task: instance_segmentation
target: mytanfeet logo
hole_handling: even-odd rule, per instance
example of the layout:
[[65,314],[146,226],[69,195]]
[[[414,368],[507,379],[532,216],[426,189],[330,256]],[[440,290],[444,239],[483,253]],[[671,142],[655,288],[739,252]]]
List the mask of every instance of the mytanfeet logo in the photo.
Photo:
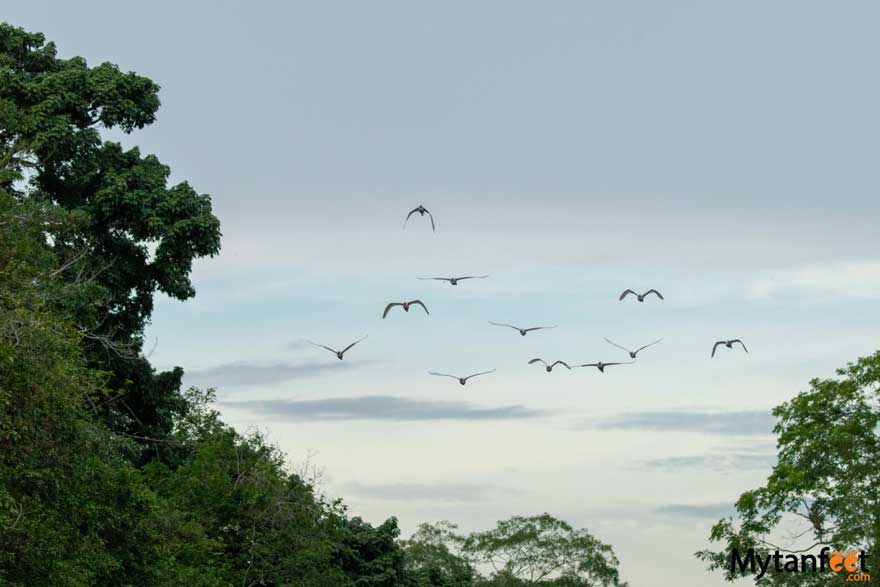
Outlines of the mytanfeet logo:
[[843,551],[834,551],[826,546],[817,554],[784,554],[777,550],[772,554],[759,555],[752,549],[748,549],[743,557],[740,551],[735,548],[731,553],[730,569],[732,573],[755,575],[755,579],[762,579],[771,568],[778,573],[813,573],[830,571],[844,575],[846,581],[870,584],[871,578],[868,566],[869,555],[864,551],[857,550]]

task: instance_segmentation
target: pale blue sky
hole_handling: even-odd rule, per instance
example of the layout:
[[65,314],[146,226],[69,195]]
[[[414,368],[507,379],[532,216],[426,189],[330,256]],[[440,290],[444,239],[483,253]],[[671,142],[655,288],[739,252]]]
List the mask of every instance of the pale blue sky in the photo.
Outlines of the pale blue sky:
[[[3,18],[56,40],[63,55],[82,55],[94,64],[107,59],[152,78],[162,86],[159,123],[123,140],[159,155],[179,178],[212,195],[225,234],[221,257],[196,264],[197,298],[184,304],[160,299],[148,337],[159,340],[151,360],[160,367],[184,366],[190,382],[218,387],[224,416],[239,428],[260,427],[299,464],[309,457],[324,470],[324,488],[373,522],[397,514],[406,533],[422,521],[450,519],[468,530],[486,528],[499,518],[548,510],[612,543],[632,585],[722,586],[691,554],[705,545],[710,525],[741,492],[761,484],[773,460],[766,411],[837,367],[878,348],[880,282],[878,173],[880,7],[871,2],[552,2],[319,2],[31,2],[6,5]],[[546,373],[525,363],[535,355],[581,362],[627,358],[602,340],[606,336],[631,347],[665,337],[630,367]],[[433,313],[379,316],[387,300],[421,297]],[[341,364],[331,354],[302,344],[303,337],[341,346],[369,333]],[[489,368],[499,371],[467,385],[429,376],[426,370],[467,373]],[[527,337],[487,325],[486,321],[560,325]],[[491,279],[449,285],[415,280],[416,276],[491,273]],[[663,290],[666,302],[616,301],[626,287]],[[402,231],[405,212],[422,202],[436,214],[437,234],[416,218]],[[713,340],[741,336],[752,353],[726,351],[709,360]]]

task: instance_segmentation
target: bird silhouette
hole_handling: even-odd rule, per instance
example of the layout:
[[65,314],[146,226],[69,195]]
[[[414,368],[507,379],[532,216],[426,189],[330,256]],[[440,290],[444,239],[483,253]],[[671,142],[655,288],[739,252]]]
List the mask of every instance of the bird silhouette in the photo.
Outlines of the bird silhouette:
[[552,326],[542,326],[526,328],[521,328],[513,325],[501,323],[497,323],[489,321],[490,324],[498,326],[510,328],[516,330],[524,337],[528,332],[544,329],[549,329],[556,328],[556,325]]
[[716,350],[719,345],[723,345],[728,348],[732,349],[734,343],[739,343],[748,354],[748,350],[744,344],[740,339],[733,339],[731,340],[724,340],[715,342],[712,350],[711,357],[714,357]]
[[656,294],[659,299],[663,300],[664,298],[660,292],[654,289],[650,289],[642,294],[639,294],[631,289],[627,289],[620,295],[619,300],[622,301],[627,295],[631,294],[636,296],[639,302],[644,302],[645,297],[652,293]]
[[609,366],[618,365],[631,364],[635,361],[625,362],[616,362],[604,363],[600,361],[600,362],[595,363],[576,365],[572,368],[587,367],[596,367],[599,371],[604,373],[605,368]]
[[414,213],[418,213],[422,217],[427,213],[431,221],[432,231],[436,231],[434,220],[432,214],[424,206],[420,205],[419,206],[410,211],[407,216],[405,220],[404,229],[409,219]]
[[396,302],[387,304],[383,313],[382,318],[385,319],[392,308],[396,306],[401,306],[405,312],[409,311],[410,306],[415,305],[419,305],[425,310],[426,314],[430,315],[430,313],[424,304],[419,300],[414,300],[406,302]]
[[445,377],[449,377],[457,380],[463,386],[466,384],[467,380],[471,379],[471,378],[495,372],[495,369],[491,369],[493,370],[473,374],[466,377],[461,377],[453,375],[446,374],[435,372],[429,372],[430,375]]
[[609,339],[605,338],[606,342],[612,345],[625,351],[629,354],[630,358],[635,359],[638,353],[643,350],[658,343],[662,341],[662,338],[641,347],[634,351],[628,349],[622,346],[615,343]]
[[489,275],[481,275],[477,276],[472,276],[450,277],[420,277],[416,279],[423,280],[434,280],[445,281],[449,282],[452,286],[456,286],[460,280],[475,279],[480,279],[487,278]]
[[565,361],[558,360],[548,365],[543,359],[539,358],[535,358],[531,360],[530,359],[529,364],[533,364],[537,362],[543,363],[545,366],[546,372],[551,372],[554,367],[558,364],[565,366],[569,371],[571,368]]
[[327,346],[316,343],[308,339],[307,342],[315,346],[323,348],[335,354],[339,360],[342,360],[345,353],[354,346],[369,337],[367,335],[362,338],[350,344],[342,350],[336,350]]

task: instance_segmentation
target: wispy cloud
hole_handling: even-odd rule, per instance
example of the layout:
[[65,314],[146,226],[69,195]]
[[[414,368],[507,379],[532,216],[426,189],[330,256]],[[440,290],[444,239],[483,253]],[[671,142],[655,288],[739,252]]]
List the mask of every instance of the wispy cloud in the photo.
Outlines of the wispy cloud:
[[352,362],[336,362],[295,364],[282,362],[278,363],[266,363],[242,361],[237,361],[199,370],[187,371],[185,377],[188,384],[207,386],[240,387],[247,386],[273,386],[294,379],[314,377],[329,373],[350,369],[364,363]]
[[455,420],[505,420],[541,417],[545,412],[516,405],[493,407],[481,407],[467,402],[415,400],[391,396],[365,396],[346,398],[332,398],[312,400],[277,400],[225,402],[228,406],[247,410],[259,414],[287,420],[300,421],[383,420],[398,421]]
[[874,296],[880,288],[880,260],[864,260],[798,267],[764,274],[754,280],[747,290],[751,298],[766,298],[778,293],[830,294],[835,296],[856,297]]
[[602,420],[588,421],[579,427],[583,428],[697,432],[712,434],[738,436],[764,435],[772,432],[775,421],[770,411],[760,410],[751,410],[747,411],[713,412],[677,411],[630,412]]
[[671,457],[647,460],[642,463],[642,467],[649,470],[665,472],[678,472],[686,470],[725,472],[729,471],[770,469],[776,462],[776,454],[739,452],[737,453],[703,454],[699,455]]
[[482,485],[462,483],[402,483],[380,484],[364,484],[357,482],[352,482],[346,485],[347,492],[360,497],[376,499],[401,501],[406,500],[415,500],[457,502],[470,502],[487,501],[502,495],[515,495],[519,492],[506,488],[498,488]]
[[293,340],[287,342],[282,346],[283,350],[299,350],[311,347],[310,343],[308,341],[301,339]]
[[673,504],[659,507],[655,509],[655,513],[665,515],[677,517],[698,518],[718,519],[735,514],[734,504],[726,503],[717,503],[715,504]]

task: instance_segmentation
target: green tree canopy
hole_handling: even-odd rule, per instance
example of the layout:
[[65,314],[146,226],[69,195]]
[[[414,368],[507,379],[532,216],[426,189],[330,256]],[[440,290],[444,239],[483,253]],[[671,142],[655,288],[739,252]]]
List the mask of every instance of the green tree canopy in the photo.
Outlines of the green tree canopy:
[[[762,556],[775,551],[797,554],[823,546],[845,550],[858,549],[874,554],[880,532],[880,385],[880,351],[836,371],[839,378],[811,380],[809,389],[773,410],[778,420],[774,430],[778,440],[778,461],[764,486],[743,494],[736,503],[737,517],[720,520],[711,531],[711,541],[722,543],[723,549],[699,551],[698,556],[709,563],[710,569],[723,571],[730,581],[740,574],[731,570],[730,555],[734,548],[744,553],[751,547]],[[775,573],[771,570],[760,582],[769,585],[831,585],[844,583],[842,578],[829,571],[826,575]],[[797,537],[784,541],[773,536]]]
[[[125,337],[138,335],[152,309],[152,294],[157,290],[182,300],[195,294],[188,277],[194,257],[217,254],[220,240],[219,223],[212,213],[209,196],[199,194],[185,182],[168,187],[169,168],[152,155],[142,157],[138,149],[124,150],[118,143],[102,142],[99,129],[118,128],[127,133],[153,122],[159,106],[158,85],[145,77],[123,72],[109,62],[91,68],[83,58],[58,59],[54,43],[47,43],[43,36],[0,23],[0,159],[6,180],[5,189],[20,196],[45,199],[68,209],[83,211],[86,222],[80,234],[66,234],[54,247],[62,252],[71,247],[86,254],[94,267],[108,266],[98,279],[108,290],[106,331]],[[13,181],[27,176],[26,184],[13,191]]]
[[65,587],[145,585],[170,587],[169,577],[190,578],[195,587],[221,587],[213,570],[204,564],[214,547],[198,526],[186,524],[175,509],[152,493],[128,458],[134,448],[130,439],[112,433],[96,420],[85,398],[100,397],[107,374],[89,368],[81,353],[81,334],[67,318],[56,313],[54,301],[60,296],[77,295],[70,284],[57,279],[59,268],[55,255],[46,242],[44,229],[60,220],[56,211],[30,203],[19,203],[0,190],[0,586],[55,585]]
[[[472,585],[506,587],[533,585],[583,587],[625,587],[626,583],[620,581],[618,569],[619,562],[610,546],[601,542],[584,529],[576,529],[567,523],[546,513],[528,517],[517,516],[498,522],[494,529],[472,533],[466,537],[455,534],[455,526],[444,522],[436,525],[422,525],[414,536],[404,544],[409,558],[408,562],[416,577],[436,577],[436,583],[426,581],[425,585]],[[483,576],[482,572],[489,572],[489,577]]]
[[100,130],[117,129],[129,133],[154,122],[159,105],[158,84],[134,73],[124,73],[110,62],[90,67],[82,57],[58,58],[55,45],[39,35],[0,22],[0,188],[19,199],[40,202],[71,212],[66,221],[44,227],[60,266],[69,269],[58,274],[64,281],[88,281],[94,286],[88,295],[58,299],[82,334],[91,363],[111,373],[107,386],[125,398],[102,406],[110,426],[133,436],[154,437],[169,434],[172,417],[186,407],[179,397],[181,370],[157,375],[140,354],[143,329],[153,309],[153,295],[158,291],[181,300],[195,295],[190,276],[193,259],[219,252],[220,229],[208,196],[199,193],[185,182],[168,186],[169,168],[152,155],[142,156],[137,148],[126,150],[118,143],[102,141]]
[[584,529],[575,529],[571,525],[548,514],[525,517],[517,516],[498,522],[495,529],[471,534],[463,543],[463,551],[476,562],[490,565],[496,572],[495,585],[508,585],[562,584],[581,587],[621,587],[627,584],[620,581],[618,569],[619,562],[610,546],[601,542]]
[[341,547],[338,552],[338,561],[353,587],[394,587],[406,585],[406,581],[403,558],[403,552],[397,540],[399,531],[396,518],[390,518],[378,526],[374,527],[359,517],[342,520],[342,536]]
[[169,436],[137,439],[174,458],[153,459],[138,468],[132,438],[109,429],[95,414],[96,406],[117,396],[105,387],[109,374],[90,367],[82,352],[83,334],[55,302],[60,297],[76,295],[73,283],[58,279],[59,261],[45,238],[46,226],[62,220],[68,212],[46,204],[16,200],[0,190],[0,572],[0,587],[58,586],[63,587],[180,587],[284,586],[321,587],[391,587],[407,585],[396,519],[374,527],[358,518],[348,519],[340,501],[327,502],[306,480],[287,471],[284,456],[256,433],[243,436],[221,421],[210,405],[211,395],[192,390],[180,397],[187,409],[174,416]]
[[477,574],[470,562],[461,555],[460,548],[465,539],[455,534],[458,527],[445,521],[434,524],[422,523],[412,537],[402,543],[405,551],[407,573],[414,587],[469,587],[473,585]]

